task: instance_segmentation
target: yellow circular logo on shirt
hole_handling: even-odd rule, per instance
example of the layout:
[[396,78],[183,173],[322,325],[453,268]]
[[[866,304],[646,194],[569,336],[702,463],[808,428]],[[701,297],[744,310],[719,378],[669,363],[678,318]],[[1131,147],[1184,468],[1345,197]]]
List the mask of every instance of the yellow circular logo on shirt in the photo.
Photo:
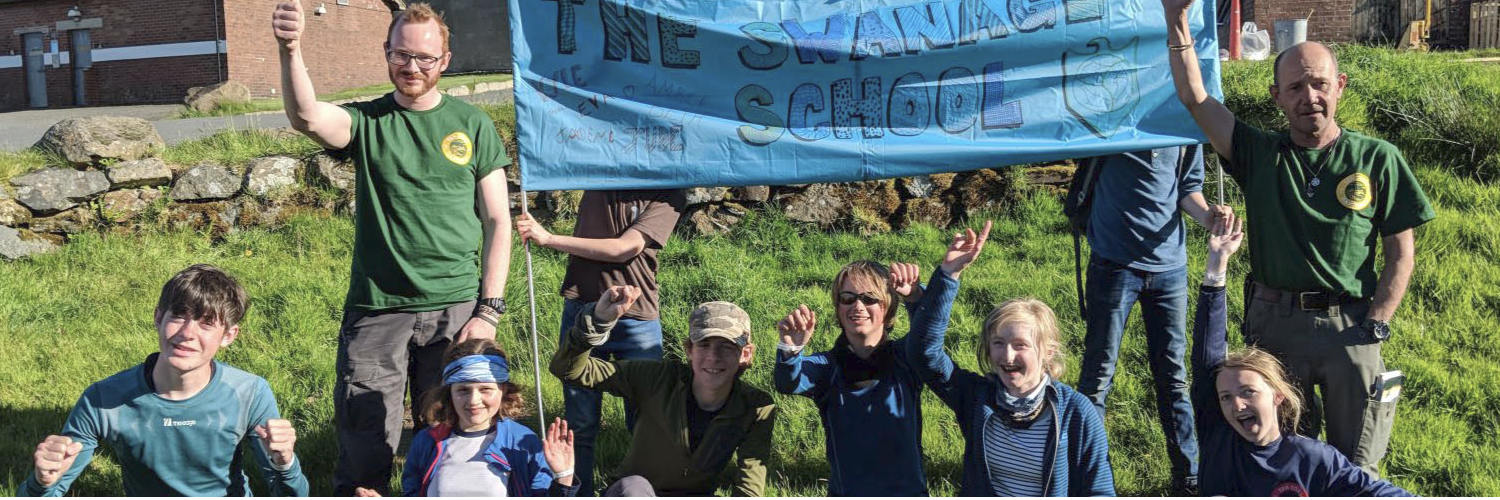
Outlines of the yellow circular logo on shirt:
[[1344,178],[1337,187],[1337,198],[1341,205],[1351,210],[1358,211],[1368,207],[1372,200],[1373,196],[1372,184],[1368,176],[1362,173],[1355,173]]
[[467,165],[472,157],[473,145],[471,140],[463,131],[457,131],[446,136],[441,143],[441,150],[444,156],[453,163],[460,165]]

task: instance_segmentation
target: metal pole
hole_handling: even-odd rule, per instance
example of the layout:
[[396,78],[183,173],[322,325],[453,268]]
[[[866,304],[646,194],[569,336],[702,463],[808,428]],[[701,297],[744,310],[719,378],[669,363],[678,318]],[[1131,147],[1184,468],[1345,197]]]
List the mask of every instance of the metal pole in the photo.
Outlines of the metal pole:
[[[526,266],[530,312],[531,339],[533,351],[534,379],[537,395],[537,406],[539,422],[539,433],[545,441],[548,431],[547,422],[545,416],[540,365],[542,361],[540,357],[537,323],[537,314],[531,248],[528,240],[523,245],[526,258]],[[520,201],[522,213],[529,215],[527,208],[527,195],[524,188],[520,191],[521,197]]]

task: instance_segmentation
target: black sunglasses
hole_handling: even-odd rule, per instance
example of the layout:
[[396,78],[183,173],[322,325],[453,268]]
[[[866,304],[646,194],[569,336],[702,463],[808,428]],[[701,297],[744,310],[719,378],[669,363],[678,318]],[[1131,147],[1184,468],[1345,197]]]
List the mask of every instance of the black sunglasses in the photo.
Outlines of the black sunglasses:
[[868,306],[872,306],[880,303],[880,299],[868,293],[839,292],[838,301],[841,305],[851,305],[857,300]]

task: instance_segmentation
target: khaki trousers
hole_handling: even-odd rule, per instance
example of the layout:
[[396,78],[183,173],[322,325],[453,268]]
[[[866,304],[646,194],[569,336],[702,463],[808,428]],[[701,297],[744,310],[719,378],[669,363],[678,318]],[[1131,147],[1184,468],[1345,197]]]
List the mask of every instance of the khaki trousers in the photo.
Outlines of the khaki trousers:
[[[1385,370],[1379,343],[1374,341],[1361,326],[1368,312],[1370,301],[1365,299],[1320,310],[1304,310],[1298,305],[1296,295],[1283,293],[1279,300],[1269,301],[1264,293],[1246,294],[1249,299],[1243,329],[1245,344],[1256,346],[1273,354],[1285,365],[1292,382],[1303,393],[1304,411],[1298,424],[1299,434],[1316,438],[1326,425],[1326,441],[1368,472],[1374,475],[1386,452],[1395,415],[1395,402],[1379,402],[1374,386],[1377,376]],[[1262,285],[1251,283],[1252,290]]]

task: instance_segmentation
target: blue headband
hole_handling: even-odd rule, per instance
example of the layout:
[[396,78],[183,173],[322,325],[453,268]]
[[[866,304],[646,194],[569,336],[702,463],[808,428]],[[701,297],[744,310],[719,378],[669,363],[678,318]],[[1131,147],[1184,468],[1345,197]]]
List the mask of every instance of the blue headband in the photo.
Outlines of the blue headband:
[[509,370],[507,361],[502,357],[495,355],[468,355],[455,360],[447,365],[443,371],[444,385],[449,385],[457,383],[487,382],[502,383],[508,381]]

